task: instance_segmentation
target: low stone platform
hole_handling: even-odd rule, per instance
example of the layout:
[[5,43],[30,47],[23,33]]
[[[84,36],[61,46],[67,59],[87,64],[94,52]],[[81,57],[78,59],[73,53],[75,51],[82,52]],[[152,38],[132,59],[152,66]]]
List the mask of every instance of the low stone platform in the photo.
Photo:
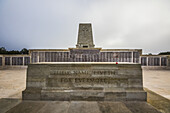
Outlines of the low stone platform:
[[29,64],[27,72],[27,78],[26,89],[23,93],[23,100],[49,100],[72,101],[146,101],[146,93],[143,89],[142,73],[141,64],[122,64],[108,63],[102,62],[104,63],[95,62],[71,63],[67,62],[65,63],[47,63]]
[[[1,93],[0,91],[1,96],[0,103],[0,113],[6,113],[7,111],[13,113],[23,113],[23,111],[24,109],[26,113],[35,113],[32,109],[37,109],[37,106],[31,106],[36,104],[31,104],[35,102],[41,103],[40,102],[44,103],[45,101],[33,101],[19,100],[22,98],[20,94],[19,96],[18,93],[22,93],[20,91],[20,89],[25,89],[26,75],[26,69],[16,69],[14,70],[8,69],[4,70],[0,70],[0,84]],[[164,94],[165,93],[170,94],[166,91],[169,91],[168,87],[169,85],[170,79],[167,79],[170,71],[164,70],[143,70],[144,80],[144,86],[148,88],[152,88],[149,90],[155,91],[155,93],[147,90],[147,102],[146,104],[150,106],[152,105],[153,106],[152,109],[154,109],[155,108],[164,113],[170,113],[170,100],[167,99],[162,97]],[[149,110],[145,110],[144,106],[139,108],[139,107],[134,105],[135,104],[130,104],[132,105],[135,107],[134,109],[130,111],[136,111],[133,113],[141,113],[141,112],[145,113]],[[53,108],[54,110],[54,112],[50,110],[50,112],[48,113],[53,113],[56,111],[57,108],[50,107],[49,103],[48,106],[49,108],[44,108],[44,106],[43,106],[38,110],[40,110],[46,111],[46,109]],[[11,96],[13,95],[13,92],[9,92],[14,86],[16,90],[17,89],[15,98],[20,98],[18,99],[10,99],[15,97]],[[55,103],[57,102],[58,103],[62,101],[46,101],[46,102]],[[113,107],[115,111],[121,110],[118,106],[116,110],[116,108],[112,106]],[[23,103],[28,103],[29,101],[30,105],[29,104],[25,105],[20,105]],[[8,92],[6,96],[4,93],[4,92]],[[158,91],[162,88],[162,92]],[[109,101],[110,103],[114,103],[113,101]],[[142,101],[137,101],[139,105],[139,103]],[[66,110],[61,110],[62,113],[62,111],[64,112]],[[82,106],[81,109],[84,109]],[[107,113],[105,112],[103,111],[103,113]],[[160,94],[163,93],[163,95]],[[52,104],[51,104],[52,106],[54,105]],[[118,104],[114,105],[117,106],[117,105]],[[115,112],[113,111],[112,111],[113,113]],[[151,87],[154,86],[156,87]],[[93,102],[95,101],[90,101]]]
[[47,88],[49,89],[45,89],[41,90],[41,100],[52,100],[69,101],[144,101],[146,98],[146,92],[139,90],[128,91],[114,90],[112,91],[111,89],[107,91],[108,90],[101,89],[103,90],[88,90],[90,89],[82,90],[63,90],[53,89]]
[[150,105],[145,102],[106,102],[100,102],[90,101],[92,102],[86,101],[47,101],[22,101],[22,102],[6,112],[7,113],[161,113]]
[[166,99],[163,97],[147,89],[144,89],[147,91],[148,95],[147,97],[148,103],[147,102],[135,101],[125,101],[121,102],[105,101],[32,101],[28,100],[12,99],[0,99],[0,113],[46,113],[46,112],[51,113],[95,113],[93,112],[100,113],[160,113],[160,111],[163,113],[169,113],[170,111],[170,100]]

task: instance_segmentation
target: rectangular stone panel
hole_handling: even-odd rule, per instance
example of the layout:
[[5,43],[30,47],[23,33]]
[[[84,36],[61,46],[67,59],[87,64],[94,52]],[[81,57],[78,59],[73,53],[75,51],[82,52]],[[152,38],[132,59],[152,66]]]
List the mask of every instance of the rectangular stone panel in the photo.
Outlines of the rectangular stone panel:
[[23,57],[12,57],[12,65],[23,65]]
[[[42,100],[83,100],[90,101],[88,100],[94,101],[92,100],[105,101],[103,100],[113,101],[136,100],[145,101],[146,99],[144,94],[142,80],[142,70],[140,64],[126,64],[104,63],[92,63],[88,62],[84,63],[70,63],[46,63],[30,64],[28,65],[27,80],[26,90],[23,93],[23,99],[31,99],[30,95],[34,95],[33,99]],[[138,97],[132,98],[134,94],[140,95],[141,99],[137,99]],[[37,93],[36,91],[37,88]]]
[[2,57],[0,57],[0,66],[2,66]]
[[28,65],[30,62],[30,57],[24,57],[24,65]]
[[161,60],[161,66],[167,66],[167,58],[166,57],[162,57]]
[[10,61],[11,57],[5,57],[5,65],[10,65]]

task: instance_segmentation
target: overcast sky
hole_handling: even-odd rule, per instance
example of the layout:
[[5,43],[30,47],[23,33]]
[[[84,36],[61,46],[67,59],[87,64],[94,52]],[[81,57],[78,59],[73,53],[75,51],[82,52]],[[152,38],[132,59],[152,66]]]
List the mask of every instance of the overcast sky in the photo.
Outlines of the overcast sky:
[[79,23],[92,23],[93,31],[94,42],[96,47],[109,48],[119,48],[130,49],[134,48],[139,49],[143,49],[143,53],[157,53],[165,51],[170,51],[170,0],[0,0],[0,47],[5,47],[9,50],[19,50],[23,48],[33,49],[48,48],[64,48],[75,47],[77,41],[78,31],[78,27]]

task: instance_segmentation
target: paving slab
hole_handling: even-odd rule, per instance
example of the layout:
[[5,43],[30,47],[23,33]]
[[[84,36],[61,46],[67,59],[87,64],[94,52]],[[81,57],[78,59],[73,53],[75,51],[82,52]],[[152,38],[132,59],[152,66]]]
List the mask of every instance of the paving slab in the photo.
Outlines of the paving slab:
[[74,101],[72,102],[71,102],[67,113],[101,113],[100,109],[99,111],[99,107],[97,103],[98,102],[94,102],[82,101]]
[[160,111],[164,113],[170,113],[170,100],[160,95],[155,93],[156,92],[153,92],[150,90],[146,88],[145,87],[145,91],[147,91],[147,102],[151,105],[156,108]]
[[59,101],[51,101],[53,102],[50,101],[45,103],[47,104],[43,107],[42,106],[42,110],[41,108],[37,113],[66,113],[68,110],[69,105],[70,107],[70,102],[64,101],[63,102]]
[[125,105],[124,103],[120,102],[99,102],[98,104],[101,112],[104,113],[132,113]]
[[101,102],[93,101],[95,102],[81,101],[42,101],[25,101],[25,100],[23,101],[11,109],[6,112],[7,113],[162,113],[150,105],[146,102],[106,102]]
[[125,104],[128,109],[129,107],[129,111],[130,109],[132,113],[162,113],[160,112],[155,108],[151,106],[151,105],[146,102],[124,102],[124,104]]
[[21,100],[22,96],[22,91],[25,89],[26,85],[26,69],[24,68],[17,68],[13,69],[11,68],[9,69],[0,69],[0,98],[20,98]]
[[170,100],[170,70],[150,70],[144,69],[143,72],[143,83],[144,87],[152,91],[157,93],[158,94]]
[[0,99],[0,113],[4,113],[8,111],[10,109],[14,107],[20,103],[21,102],[23,101],[20,99],[8,99],[2,98],[4,99]]
[[19,104],[8,111],[5,113],[36,113],[41,109],[47,104],[47,102],[37,101],[23,101],[20,103]]

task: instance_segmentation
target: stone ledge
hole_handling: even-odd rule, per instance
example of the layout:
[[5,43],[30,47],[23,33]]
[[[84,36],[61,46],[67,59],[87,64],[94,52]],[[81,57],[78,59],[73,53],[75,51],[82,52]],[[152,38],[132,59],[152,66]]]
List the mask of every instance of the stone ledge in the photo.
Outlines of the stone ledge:
[[23,99],[26,100],[47,100],[64,101],[146,101],[146,95],[147,95],[145,91],[141,90],[127,91],[109,91],[109,92],[101,90],[68,90],[48,89],[44,89],[40,91],[42,92],[36,94],[35,91],[23,92],[23,96],[25,95],[28,97]]

